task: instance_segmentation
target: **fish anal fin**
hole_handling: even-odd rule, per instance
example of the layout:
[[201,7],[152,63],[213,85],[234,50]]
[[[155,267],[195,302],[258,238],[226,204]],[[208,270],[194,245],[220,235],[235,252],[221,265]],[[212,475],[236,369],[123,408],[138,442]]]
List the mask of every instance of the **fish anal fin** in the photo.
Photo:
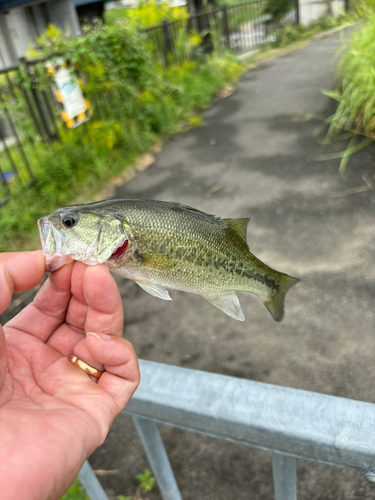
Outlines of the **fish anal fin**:
[[235,231],[247,244],[247,227],[250,220],[250,218],[242,218],[238,219],[223,219],[233,231]]
[[167,290],[164,286],[146,281],[136,280],[138,281],[135,281],[139,286],[151,295],[155,297],[157,297],[163,300],[172,300]]
[[264,301],[265,308],[266,307],[270,313],[272,317],[276,322],[280,322],[284,316],[284,304],[285,296],[288,290],[293,286],[301,280],[298,279],[284,274],[280,289],[277,294],[271,295]]
[[240,321],[244,321],[244,316],[237,296],[234,292],[229,294],[209,295],[204,295],[204,298],[209,302],[221,310],[229,316],[235,319]]

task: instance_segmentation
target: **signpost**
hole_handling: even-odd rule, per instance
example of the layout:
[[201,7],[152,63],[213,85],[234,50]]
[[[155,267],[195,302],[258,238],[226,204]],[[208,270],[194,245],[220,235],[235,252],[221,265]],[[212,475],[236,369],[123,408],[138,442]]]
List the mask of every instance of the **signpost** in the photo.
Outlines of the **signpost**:
[[92,110],[89,101],[82,91],[80,78],[75,70],[67,60],[59,60],[58,61],[46,63],[46,69],[47,75],[51,78],[52,82],[53,93],[59,106],[61,116],[67,129],[71,129],[87,121],[92,115]]

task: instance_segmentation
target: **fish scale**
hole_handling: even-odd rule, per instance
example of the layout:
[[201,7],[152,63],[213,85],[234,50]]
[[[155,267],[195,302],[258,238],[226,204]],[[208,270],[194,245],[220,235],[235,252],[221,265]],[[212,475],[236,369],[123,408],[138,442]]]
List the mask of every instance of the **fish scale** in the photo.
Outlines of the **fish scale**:
[[[50,216],[40,219],[39,224],[44,251],[51,259],[51,263],[57,254],[60,263],[67,259],[81,260],[89,264],[105,262],[111,272],[133,280],[152,295],[169,301],[168,288],[199,294],[229,315],[240,320],[244,319],[235,291],[246,291],[260,296],[274,319],[280,322],[284,313],[284,298],[287,291],[299,280],[272,269],[255,257],[249,250],[246,238],[247,219],[223,219],[180,204],[147,200],[107,200],[98,203],[60,208]],[[50,244],[52,234],[56,244]]]

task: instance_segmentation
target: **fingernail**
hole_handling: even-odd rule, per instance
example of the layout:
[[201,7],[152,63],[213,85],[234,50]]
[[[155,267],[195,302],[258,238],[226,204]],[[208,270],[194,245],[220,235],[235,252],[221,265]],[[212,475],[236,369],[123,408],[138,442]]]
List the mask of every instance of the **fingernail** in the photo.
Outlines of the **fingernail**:
[[87,332],[86,335],[92,335],[96,337],[99,341],[103,341],[112,339],[112,336],[107,334],[101,333],[99,333]]

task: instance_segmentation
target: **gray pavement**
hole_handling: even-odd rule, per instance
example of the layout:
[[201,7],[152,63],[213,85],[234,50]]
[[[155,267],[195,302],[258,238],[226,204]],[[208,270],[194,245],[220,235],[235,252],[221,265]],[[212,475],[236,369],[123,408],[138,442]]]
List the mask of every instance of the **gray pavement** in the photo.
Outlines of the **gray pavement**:
[[[171,291],[172,303],[151,297],[132,282],[118,279],[125,306],[125,335],[134,345],[138,355],[145,359],[367,401],[375,402],[375,346],[374,325],[375,269],[373,264],[375,247],[375,192],[371,190],[350,194],[349,190],[375,182],[374,148],[365,149],[350,161],[345,179],[338,175],[338,160],[318,162],[313,159],[321,150],[321,137],[314,137],[313,132],[320,123],[318,119],[306,120],[306,114],[324,118],[332,112],[332,102],[320,92],[334,85],[335,52],[339,46],[339,35],[334,35],[261,65],[244,75],[232,95],[216,103],[204,113],[204,125],[169,140],[151,167],[117,190],[116,197],[177,201],[223,217],[250,217],[248,239],[251,251],[269,266],[301,278],[301,282],[289,292],[286,302],[286,316],[281,324],[274,323],[259,299],[249,294],[239,294],[246,319],[242,324],[226,316],[199,296]],[[161,428],[162,433],[184,500],[264,500],[273,498],[271,459],[268,453],[168,428]],[[89,461],[95,469],[118,469],[120,474],[100,479],[110,495],[133,494],[137,484],[135,476],[148,465],[130,419],[122,415],[117,420],[107,440]],[[298,466],[298,499],[375,499],[375,487],[367,484],[360,473],[299,461]],[[156,489],[147,495],[150,500],[161,499]],[[341,149],[341,143],[330,147],[329,152]]]

